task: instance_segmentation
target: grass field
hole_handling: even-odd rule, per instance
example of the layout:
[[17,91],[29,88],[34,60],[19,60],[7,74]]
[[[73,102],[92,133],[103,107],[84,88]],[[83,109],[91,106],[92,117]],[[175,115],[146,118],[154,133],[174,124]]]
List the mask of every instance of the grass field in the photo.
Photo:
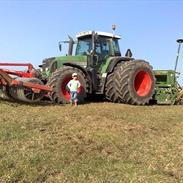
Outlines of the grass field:
[[68,105],[65,106],[61,105],[27,105],[8,102],[4,101],[0,101],[0,183],[9,182],[45,182],[94,183],[126,183],[133,182],[166,183],[183,182],[183,106],[133,106],[103,102],[81,105],[76,108]]

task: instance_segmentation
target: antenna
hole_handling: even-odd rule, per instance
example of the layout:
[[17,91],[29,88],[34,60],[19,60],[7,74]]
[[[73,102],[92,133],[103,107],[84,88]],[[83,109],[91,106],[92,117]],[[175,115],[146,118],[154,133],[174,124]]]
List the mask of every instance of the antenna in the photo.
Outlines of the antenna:
[[113,37],[115,35],[115,31],[117,27],[116,24],[113,24],[112,27],[113,33]]
[[183,44],[183,39],[179,39],[178,38],[177,43],[179,43],[177,52],[176,57],[176,61],[174,70],[176,73],[178,63],[179,55],[182,42]]
[[176,56],[176,59],[174,71],[175,72],[174,77],[174,84],[176,81],[176,74],[177,68],[179,57],[179,55],[182,42],[183,44],[183,39],[178,39],[177,41],[178,45],[179,43],[178,48]]

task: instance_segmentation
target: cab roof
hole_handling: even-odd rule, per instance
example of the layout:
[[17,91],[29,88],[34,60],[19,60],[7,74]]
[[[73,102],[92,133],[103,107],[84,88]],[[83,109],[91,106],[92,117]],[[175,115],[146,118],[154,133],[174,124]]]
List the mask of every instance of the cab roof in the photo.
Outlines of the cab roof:
[[[115,35],[112,33],[104,32],[96,31],[94,32],[98,34],[96,35],[103,36],[104,36],[112,38],[120,39],[121,37],[119,35]],[[82,31],[84,32],[80,32],[76,34],[76,38],[79,38],[87,36],[92,35],[92,31]]]

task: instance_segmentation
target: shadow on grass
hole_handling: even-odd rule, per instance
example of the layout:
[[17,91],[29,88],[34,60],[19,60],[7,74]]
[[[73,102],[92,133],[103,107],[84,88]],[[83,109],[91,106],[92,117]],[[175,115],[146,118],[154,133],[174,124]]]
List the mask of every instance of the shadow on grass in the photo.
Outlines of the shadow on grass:
[[[54,102],[49,100],[48,98],[44,98],[44,99],[38,102],[34,103],[27,103],[22,101],[16,100],[12,98],[10,99],[6,99],[0,98],[0,104],[3,103],[5,103],[11,106],[16,107],[17,107],[21,105],[28,105],[33,107],[42,106],[59,106],[57,105],[64,106],[69,104],[58,104]],[[79,103],[79,105],[83,105],[93,103],[107,102],[107,101],[104,96],[105,95],[92,95],[88,96],[86,100],[82,103]]]
[[50,106],[59,105],[57,104],[56,104],[51,101],[48,101],[44,100],[46,101],[41,101],[37,103],[28,103],[16,100],[10,99],[12,100],[4,99],[0,98],[0,105],[2,103],[6,103],[8,105],[12,106],[17,107],[21,105],[28,105],[33,107],[40,106]]
[[[28,105],[32,107],[43,106],[65,106],[69,104],[70,103],[66,104],[61,104],[61,103],[59,104],[54,102],[47,98],[42,98],[44,99],[40,101],[35,103],[28,103],[21,101],[16,100],[12,98],[10,99],[6,99],[0,98],[0,105],[3,101],[4,102],[9,105],[12,106],[17,107],[21,105]],[[98,103],[107,102],[112,103],[106,99],[104,95],[100,94],[96,95],[92,94],[94,95],[89,95],[85,101],[81,103],[80,101],[79,104],[80,105],[85,105],[93,103]],[[148,104],[142,105],[138,105],[142,107],[145,106],[170,106],[170,104],[160,104],[162,105],[155,103],[157,102],[151,102]],[[123,104],[125,103],[120,103]],[[125,104],[128,105],[130,104]]]

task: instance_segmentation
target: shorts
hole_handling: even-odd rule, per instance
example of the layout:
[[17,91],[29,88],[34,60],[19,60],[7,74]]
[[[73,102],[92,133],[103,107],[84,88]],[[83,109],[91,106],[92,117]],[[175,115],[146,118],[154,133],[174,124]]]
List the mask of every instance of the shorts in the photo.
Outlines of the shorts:
[[70,101],[73,102],[78,102],[77,95],[78,97],[78,95],[77,91],[71,91],[70,94]]

